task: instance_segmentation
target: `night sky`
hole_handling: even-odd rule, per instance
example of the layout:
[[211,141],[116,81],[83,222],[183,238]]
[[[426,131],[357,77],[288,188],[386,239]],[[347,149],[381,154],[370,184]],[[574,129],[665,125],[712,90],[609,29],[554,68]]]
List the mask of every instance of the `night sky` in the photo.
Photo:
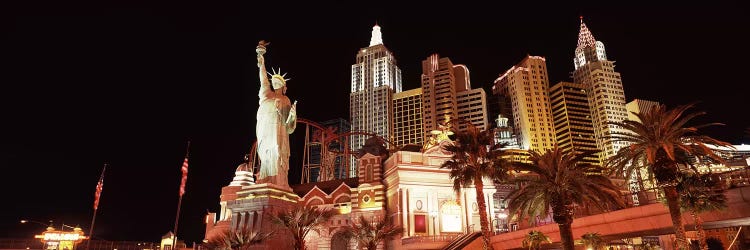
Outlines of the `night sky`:
[[[710,1],[693,6],[688,3],[632,6],[602,6],[602,2],[552,7],[536,1],[523,1],[529,5],[494,2],[495,7],[463,0],[450,4],[430,2],[419,8],[394,3],[355,1],[338,4],[310,1],[306,5],[267,1],[172,3],[43,3],[28,1],[4,1],[0,6],[0,195],[0,238],[28,238],[44,229],[39,224],[19,224],[20,218],[82,226],[87,233],[93,212],[94,189],[104,163],[108,164],[94,232],[96,239],[147,241],[156,242],[174,226],[182,164],[188,139],[191,143],[189,176],[177,235],[190,243],[203,239],[205,211],[218,211],[220,188],[227,185],[254,139],[258,81],[254,49],[260,39],[271,41],[266,58],[268,67],[280,67],[290,78],[287,95],[298,102],[298,117],[319,121],[348,117],[351,66],[359,49],[368,46],[372,27],[377,22],[382,28],[384,43],[394,54],[403,73],[404,90],[419,87],[422,60],[435,52],[469,68],[473,87],[489,87],[493,80],[528,54],[546,57],[551,83],[570,79],[581,14],[597,40],[604,42],[609,59],[616,61],[616,70],[621,73],[627,102],[635,98],[662,102],[670,106],[699,101],[695,110],[708,112],[697,122],[723,122],[725,126],[707,129],[704,133],[735,144],[750,143],[743,130],[750,126],[746,101],[748,90],[748,9],[732,2]],[[299,183],[302,129],[293,135],[290,182]]]

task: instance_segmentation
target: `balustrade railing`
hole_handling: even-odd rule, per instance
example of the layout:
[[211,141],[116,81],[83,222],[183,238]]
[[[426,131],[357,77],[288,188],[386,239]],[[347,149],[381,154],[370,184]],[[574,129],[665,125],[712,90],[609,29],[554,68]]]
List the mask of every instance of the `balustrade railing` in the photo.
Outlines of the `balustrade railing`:
[[424,235],[414,236],[407,238],[402,239],[402,245],[417,243],[432,242],[449,242],[454,240],[464,234],[442,234],[440,235]]

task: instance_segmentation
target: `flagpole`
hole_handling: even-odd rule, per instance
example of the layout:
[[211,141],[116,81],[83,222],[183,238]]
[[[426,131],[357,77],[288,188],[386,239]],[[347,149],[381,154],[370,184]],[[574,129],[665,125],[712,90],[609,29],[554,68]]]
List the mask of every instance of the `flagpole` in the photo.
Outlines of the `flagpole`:
[[[98,208],[98,203],[99,197],[96,197],[95,203],[94,210],[88,236],[89,238],[86,245],[86,250],[89,250],[90,244],[90,243],[93,239],[93,230]],[[103,183],[104,172],[106,171],[107,164],[105,163],[101,174],[100,179],[97,185],[97,191],[98,195],[101,195],[101,186]]]
[[[177,210],[176,214],[175,223],[173,231],[172,248],[172,250],[176,250],[177,231],[179,218],[182,199],[184,187],[185,183],[181,183],[181,188],[177,206]],[[188,139],[186,153],[185,157],[185,161],[187,161],[189,154],[190,146],[190,142]],[[183,168],[187,167],[185,166],[186,162],[183,162]],[[183,172],[183,178],[187,177],[185,176],[186,172]]]

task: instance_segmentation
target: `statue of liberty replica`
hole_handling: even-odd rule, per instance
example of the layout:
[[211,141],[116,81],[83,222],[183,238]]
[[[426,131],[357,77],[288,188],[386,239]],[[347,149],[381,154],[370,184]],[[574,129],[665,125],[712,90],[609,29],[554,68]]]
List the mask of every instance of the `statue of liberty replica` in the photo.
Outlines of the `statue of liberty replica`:
[[[285,75],[272,69],[273,74],[266,72],[264,57],[266,46],[271,44],[261,40],[256,48],[259,71],[260,88],[258,93],[259,99],[259,106],[256,119],[257,154],[261,164],[257,176],[257,184],[267,183],[274,184],[282,188],[290,189],[288,182],[289,160],[290,154],[289,135],[296,129],[296,100],[293,105],[286,95],[287,83],[290,79],[285,79]],[[270,83],[268,77],[271,77]]]
[[269,236],[259,245],[250,248],[271,250],[282,249],[292,249],[294,242],[289,240],[292,235],[280,225],[274,223],[270,215],[298,206],[299,197],[289,185],[288,180],[290,149],[289,135],[295,130],[297,121],[296,110],[296,103],[291,103],[289,98],[285,95],[288,81],[280,71],[273,70],[272,74],[267,73],[264,57],[268,43],[260,41],[256,49],[259,72],[260,87],[258,92],[259,102],[257,113],[256,135],[257,141],[256,151],[261,166],[256,170],[250,167],[254,156],[249,154],[246,162],[237,167],[235,176],[228,186],[222,188],[220,199],[221,211],[217,218],[216,213],[210,213],[207,217],[206,239],[220,237],[224,231],[237,232],[242,229],[249,232],[265,234]]

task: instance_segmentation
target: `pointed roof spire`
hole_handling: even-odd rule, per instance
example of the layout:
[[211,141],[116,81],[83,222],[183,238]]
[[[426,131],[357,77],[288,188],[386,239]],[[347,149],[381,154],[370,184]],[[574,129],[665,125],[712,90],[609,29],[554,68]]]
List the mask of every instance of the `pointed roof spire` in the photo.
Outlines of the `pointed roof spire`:
[[372,32],[370,44],[369,46],[375,46],[373,45],[383,44],[382,38],[382,34],[380,30],[380,26],[376,23],[373,27]]
[[583,21],[583,16],[580,16],[580,29],[578,39],[577,49],[580,49],[592,46],[595,46],[596,41],[594,37]]

